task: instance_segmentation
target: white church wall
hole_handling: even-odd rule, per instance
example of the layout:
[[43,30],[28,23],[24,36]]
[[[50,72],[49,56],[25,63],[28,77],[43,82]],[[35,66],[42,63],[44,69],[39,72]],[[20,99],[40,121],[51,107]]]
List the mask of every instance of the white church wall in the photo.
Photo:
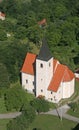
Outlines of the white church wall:
[[74,88],[75,84],[74,86],[75,82],[75,79],[72,80],[68,82],[63,82],[63,98],[67,98],[71,97],[74,92]]
[[23,88],[29,92],[33,93],[35,87],[33,86],[35,85],[34,80],[34,76],[29,74],[23,73],[22,74],[22,84]]
[[50,102],[57,103],[62,99],[62,86],[60,86],[57,92],[49,91],[48,92],[48,99]]

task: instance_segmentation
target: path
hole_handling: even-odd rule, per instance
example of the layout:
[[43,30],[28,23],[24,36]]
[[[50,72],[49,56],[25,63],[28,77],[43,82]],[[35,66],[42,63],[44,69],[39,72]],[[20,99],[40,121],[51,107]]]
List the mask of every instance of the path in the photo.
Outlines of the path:
[[[64,105],[60,107],[45,113],[43,113],[43,114],[50,114],[50,115],[55,115],[55,116],[58,116],[62,120],[62,118],[68,119],[68,120],[74,121],[74,122],[78,122],[79,123],[79,118],[70,115],[66,113],[70,108],[68,105]],[[21,112],[13,112],[13,113],[0,114],[0,119],[11,119],[11,118],[16,118],[16,117],[21,115]],[[42,114],[42,113],[41,114]]]
[[0,114],[0,119],[7,119],[16,118],[16,117],[21,115],[21,112],[14,112],[12,113]]
[[72,116],[66,113],[70,108],[68,105],[64,105],[58,108],[45,113],[46,114],[48,114],[58,116],[62,121],[62,117],[63,118],[76,122],[78,122],[79,124],[79,118]]

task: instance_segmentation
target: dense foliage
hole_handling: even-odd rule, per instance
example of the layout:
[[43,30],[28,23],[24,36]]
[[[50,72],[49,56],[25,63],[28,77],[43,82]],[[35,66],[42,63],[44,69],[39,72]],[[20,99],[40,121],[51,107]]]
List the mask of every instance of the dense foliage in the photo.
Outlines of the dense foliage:
[[32,124],[32,122],[34,119],[36,114],[35,113],[34,109],[30,106],[28,107],[27,108],[27,109],[23,111],[21,116],[17,117],[17,118],[10,121],[7,126],[7,130],[26,130],[29,126],[31,122]]
[[[75,68],[79,67],[79,50],[78,52],[79,48],[79,0],[74,0],[76,1],[70,0],[72,1],[66,0],[67,1],[63,0],[59,1],[60,0],[24,0],[26,1],[18,0],[3,0],[0,4],[0,10],[6,14],[6,20],[2,21],[0,19],[0,34],[1,32],[0,39],[2,41],[9,40],[13,41],[13,39],[17,39],[17,43],[19,43],[18,39],[19,40],[23,40],[27,38],[26,37],[36,45],[36,46],[41,45],[41,41],[44,36],[47,37],[47,40],[51,51],[54,57],[58,59],[61,63],[68,65],[72,70],[75,70]],[[45,18],[46,19],[46,23],[45,27],[41,27],[38,25],[38,21],[40,21]],[[14,47],[13,46],[16,46],[16,49],[18,53],[23,51],[18,49],[19,44],[15,45],[14,44],[11,48],[12,51]],[[6,37],[6,35],[8,32],[11,36],[10,37]],[[10,66],[10,70],[7,70],[16,73],[11,69],[11,65],[8,66]],[[17,59],[15,67],[17,66],[18,62],[18,60]],[[20,59],[24,57],[20,57],[22,55],[18,55]],[[14,77],[11,77],[13,81],[14,79],[15,81]],[[15,64],[14,58],[13,61]],[[24,50],[24,54],[25,56],[25,52]],[[17,78],[16,74],[15,73],[16,78]],[[10,75],[13,76],[14,74]],[[13,43],[16,44],[15,42]],[[22,45],[21,48],[22,50]],[[13,68],[14,70],[14,65]]]
[[4,64],[0,63],[0,84],[1,88],[9,87],[10,82],[9,81],[9,76],[6,66]]
[[[4,43],[0,43],[0,65],[1,63],[0,68],[1,71],[0,72],[2,72],[2,78],[0,80],[4,81],[5,84],[6,80],[5,82],[5,77],[6,75],[6,79],[7,79],[11,82],[17,81],[20,76],[19,76],[23,61],[25,57],[27,51],[29,51],[29,43],[25,44],[22,45],[19,41],[19,44],[16,40],[10,43],[9,41],[9,43],[5,42]],[[5,76],[3,76],[4,74]],[[1,87],[1,83],[0,85]]]
[[4,97],[5,99],[5,104],[8,111],[10,111],[15,110],[20,111],[24,105],[24,104],[28,103],[27,98],[28,98],[27,94],[22,88],[19,84],[14,84],[16,85],[12,85],[12,87],[7,89],[7,90]]
[[50,111],[49,110],[49,106],[50,108],[49,103],[49,102],[44,99],[40,98],[36,98],[32,101],[31,102],[31,106],[35,108],[33,109],[35,109],[37,113],[44,112]]

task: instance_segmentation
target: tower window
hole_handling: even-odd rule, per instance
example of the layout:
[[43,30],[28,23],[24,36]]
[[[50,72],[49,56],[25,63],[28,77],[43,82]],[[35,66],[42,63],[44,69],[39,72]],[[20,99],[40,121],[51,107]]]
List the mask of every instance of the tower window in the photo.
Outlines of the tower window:
[[53,93],[51,90],[51,95]]
[[28,80],[26,78],[26,83],[28,83]]
[[42,92],[43,92],[42,88],[41,91]]
[[51,63],[49,63],[49,68],[51,65]]
[[32,82],[33,84],[34,86],[34,81]]
[[41,62],[40,67],[43,68],[43,64]]

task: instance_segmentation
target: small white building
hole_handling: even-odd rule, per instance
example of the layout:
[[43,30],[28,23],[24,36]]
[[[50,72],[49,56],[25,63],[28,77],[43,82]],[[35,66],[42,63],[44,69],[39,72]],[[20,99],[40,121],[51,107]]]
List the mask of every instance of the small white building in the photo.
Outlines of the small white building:
[[46,42],[44,38],[42,46],[38,55],[33,54],[31,53],[27,53],[24,63],[21,70],[22,85],[24,89],[26,89],[28,92],[33,93],[37,96],[35,97],[44,96],[46,100],[56,103],[57,103],[62,99],[68,98],[71,97],[74,92],[75,80],[75,76],[73,72],[66,66],[59,63],[59,61],[53,58],[50,52]]
[[1,12],[0,13],[0,18],[1,20],[5,20],[5,14]]

